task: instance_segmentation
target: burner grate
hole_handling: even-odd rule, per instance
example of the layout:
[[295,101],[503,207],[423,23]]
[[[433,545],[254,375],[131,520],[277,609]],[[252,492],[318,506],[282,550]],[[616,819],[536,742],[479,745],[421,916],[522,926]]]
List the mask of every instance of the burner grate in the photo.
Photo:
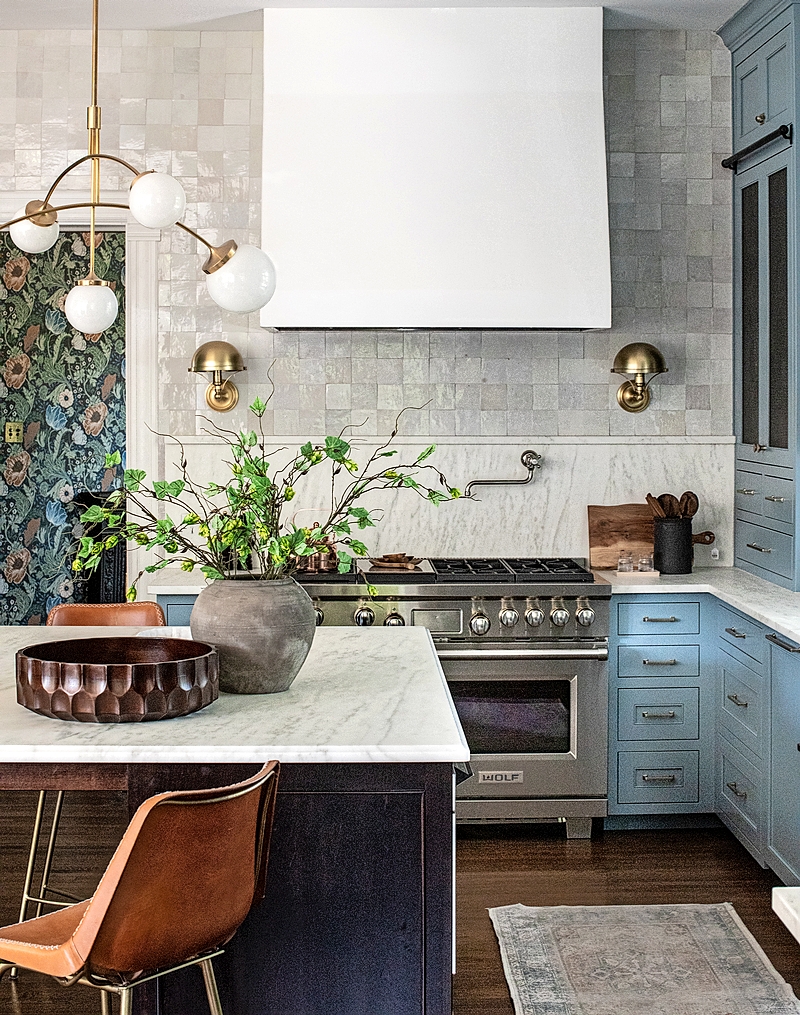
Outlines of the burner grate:
[[510,583],[514,581],[513,574],[500,558],[431,558],[430,563],[434,570],[437,582],[501,582]]
[[531,582],[555,580],[573,582],[594,582],[594,577],[592,573],[578,564],[575,560],[567,558],[508,558],[503,561],[514,572],[517,581],[527,581]]

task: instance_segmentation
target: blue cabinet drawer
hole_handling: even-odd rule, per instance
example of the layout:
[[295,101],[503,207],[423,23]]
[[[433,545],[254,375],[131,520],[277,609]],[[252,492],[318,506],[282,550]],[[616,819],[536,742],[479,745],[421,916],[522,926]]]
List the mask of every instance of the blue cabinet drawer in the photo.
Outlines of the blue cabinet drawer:
[[699,658],[700,654],[699,645],[660,644],[618,645],[618,674],[619,678],[640,677],[681,677],[698,676],[700,671]]
[[762,485],[762,477],[760,473],[737,469],[735,476],[735,504],[737,515],[742,511],[752,515],[761,515],[763,502]]
[[719,717],[722,725],[742,741],[755,755],[762,757],[764,753],[764,738],[766,718],[766,706],[763,677],[723,651],[720,654],[720,690]]
[[744,617],[732,610],[720,605],[716,612],[716,622],[720,642],[724,644],[725,650],[736,656],[740,656],[748,665],[759,664],[758,669],[766,661],[768,645],[765,639],[766,629],[756,622]]
[[658,599],[651,602],[635,604],[624,603],[618,605],[618,631],[620,635],[650,635],[657,634],[678,635],[699,633],[700,613],[698,602],[671,602]]
[[622,688],[618,690],[618,741],[647,740],[690,740],[699,738],[699,688]]
[[197,597],[193,595],[157,595],[157,601],[164,611],[167,625],[172,626],[189,626],[191,613]]
[[699,800],[699,751],[653,751],[647,752],[621,751],[618,755],[618,800],[620,804],[631,803],[693,803]]
[[765,473],[762,480],[762,512],[764,517],[783,523],[791,528],[794,521],[794,484],[791,479],[773,474]]
[[719,737],[720,761],[718,768],[718,783],[716,797],[716,806],[719,813],[727,817],[757,844],[763,832],[764,792],[762,775],[756,767],[724,737]]
[[736,525],[736,544],[738,556],[749,563],[789,579],[793,578],[794,568],[794,539],[791,535],[738,519]]

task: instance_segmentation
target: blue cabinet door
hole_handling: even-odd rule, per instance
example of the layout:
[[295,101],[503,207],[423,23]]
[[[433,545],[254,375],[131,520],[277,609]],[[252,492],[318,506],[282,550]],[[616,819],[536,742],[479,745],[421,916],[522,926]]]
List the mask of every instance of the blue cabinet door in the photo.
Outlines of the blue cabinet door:
[[770,808],[768,834],[770,865],[787,884],[800,885],[800,748],[800,647],[779,636],[770,635],[772,688],[771,714],[770,783]]

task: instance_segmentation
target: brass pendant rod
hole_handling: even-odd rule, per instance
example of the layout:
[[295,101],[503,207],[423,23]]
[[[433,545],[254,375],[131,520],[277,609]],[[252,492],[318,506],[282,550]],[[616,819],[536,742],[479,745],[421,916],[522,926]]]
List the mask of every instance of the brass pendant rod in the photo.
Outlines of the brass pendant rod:
[[92,50],[92,96],[91,105],[96,107],[98,104],[98,57],[99,45],[98,40],[99,34],[98,30],[99,12],[99,0],[93,0]]
[[215,247],[199,234],[192,229],[181,222],[175,222],[176,226],[184,230],[207,247],[212,253],[215,253],[216,249]]
[[105,154],[99,152],[94,154],[88,154],[80,158],[67,167],[55,180],[51,186],[45,198],[43,203],[49,203],[50,199],[60,183],[68,174],[78,166],[91,159],[105,159],[120,164],[126,168],[135,176],[139,175],[140,171],[124,160],[118,157]]
[[[57,213],[62,211],[91,207],[93,206],[93,201],[72,203],[52,208],[51,211]],[[19,216],[0,225],[0,231],[18,222],[29,220],[34,218],[40,213],[36,212]],[[95,202],[94,207],[105,208],[114,208],[118,209],[129,210],[127,205],[117,203],[103,202]]]

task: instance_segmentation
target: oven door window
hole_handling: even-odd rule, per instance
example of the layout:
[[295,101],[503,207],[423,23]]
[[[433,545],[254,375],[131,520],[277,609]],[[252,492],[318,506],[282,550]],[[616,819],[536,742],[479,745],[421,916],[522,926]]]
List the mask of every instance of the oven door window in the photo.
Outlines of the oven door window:
[[476,754],[495,754],[568,753],[570,749],[570,682],[566,680],[509,680],[484,682],[449,680],[448,684],[470,751]]

